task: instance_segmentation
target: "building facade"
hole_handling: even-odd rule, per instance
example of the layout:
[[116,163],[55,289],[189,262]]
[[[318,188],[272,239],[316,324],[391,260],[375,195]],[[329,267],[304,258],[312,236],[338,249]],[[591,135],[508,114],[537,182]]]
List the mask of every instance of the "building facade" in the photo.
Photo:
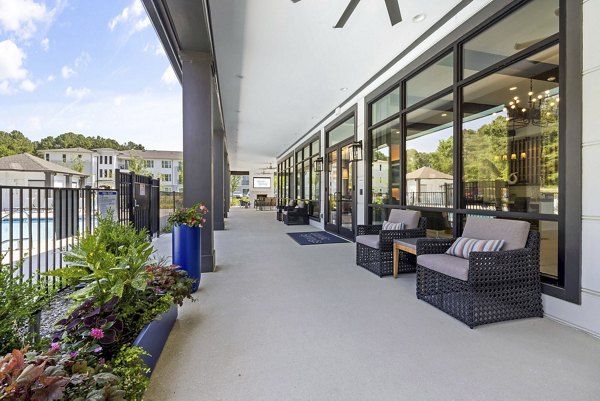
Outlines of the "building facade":
[[81,148],[68,148],[66,149],[54,149],[42,150],[45,160],[75,169],[79,168],[87,175],[86,184],[95,187],[102,187],[115,188],[115,173],[117,169],[127,170],[133,160],[138,161],[151,176],[160,179],[161,190],[171,192],[183,192],[183,153],[176,151],[139,150],[121,151],[110,148],[101,148],[89,150]]

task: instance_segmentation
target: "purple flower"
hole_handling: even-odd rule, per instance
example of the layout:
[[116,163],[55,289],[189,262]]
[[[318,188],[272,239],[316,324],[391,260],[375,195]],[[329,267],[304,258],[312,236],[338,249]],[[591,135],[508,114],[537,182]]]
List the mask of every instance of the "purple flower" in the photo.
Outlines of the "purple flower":
[[55,351],[60,350],[61,346],[60,343],[56,342],[52,342],[50,345],[50,348]]
[[78,352],[70,352],[69,356],[71,357],[69,358],[73,358],[76,357],[78,354]]
[[100,365],[104,365],[106,363],[105,358],[99,358],[98,362]]
[[96,347],[93,351],[96,353],[100,352],[102,351],[102,347]]
[[104,334],[102,330],[98,328],[92,328],[90,334],[91,337],[98,339],[100,339],[104,337]]

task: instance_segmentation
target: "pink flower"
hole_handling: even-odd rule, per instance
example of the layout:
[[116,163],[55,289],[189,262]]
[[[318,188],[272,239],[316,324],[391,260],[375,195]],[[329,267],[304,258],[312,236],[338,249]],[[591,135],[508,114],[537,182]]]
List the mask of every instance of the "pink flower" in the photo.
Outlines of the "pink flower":
[[92,328],[90,334],[91,337],[98,339],[100,339],[104,337],[104,334],[102,330],[98,328]]
[[69,358],[73,358],[76,357],[78,354],[78,352],[70,352],[69,356],[71,357]]
[[104,365],[106,363],[105,358],[99,358],[98,362],[100,365]]
[[50,344],[51,349],[54,350],[60,350],[61,347],[60,343],[56,342],[54,342]]
[[202,223],[205,223],[206,221],[206,220],[204,217],[202,220]]
[[102,351],[102,347],[96,347],[93,351],[96,353],[100,352]]

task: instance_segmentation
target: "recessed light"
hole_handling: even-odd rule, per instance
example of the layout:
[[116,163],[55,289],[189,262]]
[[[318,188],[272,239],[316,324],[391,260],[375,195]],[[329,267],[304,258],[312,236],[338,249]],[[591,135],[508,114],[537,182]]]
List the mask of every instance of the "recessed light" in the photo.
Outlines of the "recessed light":
[[509,90],[512,91],[516,90],[519,88],[515,86],[514,87],[510,87]]
[[412,19],[413,22],[418,23],[424,21],[426,18],[426,14],[422,13],[415,15]]
[[241,74],[236,74],[235,76],[240,79],[242,79],[245,77]]
[[339,90],[343,92],[348,90],[348,88],[347,87],[346,87],[339,88],[341,89]]
[[556,80],[556,77],[555,76],[551,76],[547,78],[547,81],[552,82]]
[[447,113],[442,113],[441,115],[442,117],[446,117],[447,115]]

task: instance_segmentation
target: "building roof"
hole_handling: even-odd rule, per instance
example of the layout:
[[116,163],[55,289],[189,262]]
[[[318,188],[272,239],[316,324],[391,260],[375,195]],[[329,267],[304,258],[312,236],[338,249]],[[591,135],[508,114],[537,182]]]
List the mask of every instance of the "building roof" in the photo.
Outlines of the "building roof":
[[92,151],[84,148],[78,147],[73,148],[50,149],[44,149],[39,151],[42,152],[60,152],[64,153],[68,152],[81,153],[95,153]]
[[136,157],[143,159],[153,159],[176,160],[183,160],[183,151],[172,151],[150,150],[126,150],[128,151],[123,151],[119,157],[125,159]]
[[68,175],[86,176],[86,174],[81,173],[61,165],[54,163],[45,160],[27,153],[2,157],[0,157],[0,171],[40,172],[59,173],[61,174]]
[[433,169],[429,167],[425,166],[414,171],[406,174],[406,180],[417,179],[447,179],[452,180],[453,178],[452,176],[442,172]]
[[106,151],[119,152],[118,150],[111,148],[93,148],[92,151]]

